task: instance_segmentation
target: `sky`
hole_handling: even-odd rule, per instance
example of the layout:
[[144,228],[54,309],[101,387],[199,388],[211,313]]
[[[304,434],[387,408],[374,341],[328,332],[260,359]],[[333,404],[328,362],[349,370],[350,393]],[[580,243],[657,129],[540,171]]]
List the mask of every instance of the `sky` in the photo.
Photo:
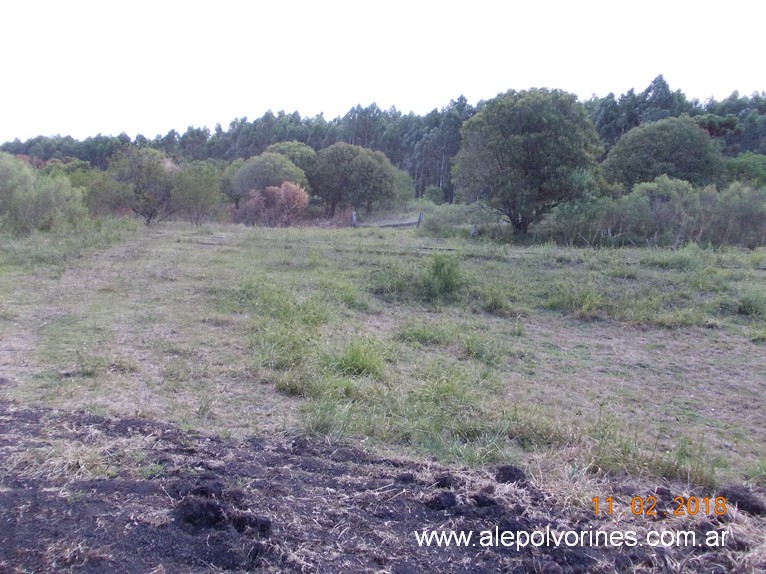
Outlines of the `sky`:
[[0,4],[0,142],[46,135],[70,135],[80,140],[101,133],[153,136],[190,127],[227,127],[234,118],[257,118],[269,110],[330,118],[341,116],[357,104],[424,114],[463,95],[474,105],[510,89],[557,88],[577,94],[581,99],[642,90],[659,74],[691,99],[723,99],[737,89],[743,96],[766,90],[762,25],[766,18],[766,1],[730,0],[713,4],[682,0],[623,2],[616,0],[471,0],[461,3],[425,0],[387,0],[383,2],[331,0],[211,1],[135,0],[129,2],[40,0]]

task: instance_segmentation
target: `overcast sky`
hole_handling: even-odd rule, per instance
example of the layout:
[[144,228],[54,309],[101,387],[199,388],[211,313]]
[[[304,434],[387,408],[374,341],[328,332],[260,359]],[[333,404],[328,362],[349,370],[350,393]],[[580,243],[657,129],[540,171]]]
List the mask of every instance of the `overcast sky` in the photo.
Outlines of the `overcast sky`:
[[227,126],[235,117],[253,119],[272,109],[332,119],[360,103],[424,114],[464,94],[472,105],[510,89],[537,87],[561,88],[584,98],[644,89],[658,73],[692,99],[723,99],[737,89],[743,95],[766,90],[763,25],[766,20],[766,3],[761,0],[731,0],[714,4],[682,0],[627,2],[616,0],[469,0],[465,2],[390,0],[376,2],[331,0],[209,1],[133,0],[129,2],[49,0],[5,3],[0,6],[0,48],[2,55],[0,98],[0,142],[39,135],[71,135],[80,139],[100,133],[157,136],[174,128]]

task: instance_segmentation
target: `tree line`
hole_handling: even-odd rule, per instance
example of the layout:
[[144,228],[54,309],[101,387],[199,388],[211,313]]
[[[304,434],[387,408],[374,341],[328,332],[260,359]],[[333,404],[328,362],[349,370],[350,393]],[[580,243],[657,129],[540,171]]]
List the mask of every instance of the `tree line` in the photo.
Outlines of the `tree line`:
[[[123,133],[116,136],[96,135],[79,141],[69,136],[40,136],[23,141],[17,140],[0,145],[0,150],[15,155],[23,155],[42,160],[76,158],[101,169],[107,169],[109,158],[125,144],[160,150],[178,163],[210,159],[230,162],[259,155],[271,145],[295,140],[318,151],[339,142],[362,146],[384,153],[395,167],[410,174],[414,181],[417,195],[421,196],[429,186],[437,186],[448,203],[454,199],[454,187],[450,175],[450,166],[460,147],[462,125],[482,108],[485,102],[472,105],[461,95],[441,109],[435,109],[425,115],[405,114],[395,108],[383,110],[373,103],[365,108],[358,104],[343,116],[328,120],[321,114],[312,118],[293,113],[268,111],[250,122],[246,117],[234,119],[226,129],[217,124],[212,131],[206,127],[188,127],[184,133],[173,130],[150,139],[140,134],[132,138]],[[617,98],[612,92],[603,98],[593,97],[583,103],[602,143],[602,159],[623,135],[640,125],[671,117],[689,115],[720,144],[726,157],[732,157],[747,152],[766,155],[766,92],[743,96],[736,92],[723,100],[691,101],[679,90],[672,90],[661,74],[642,91],[631,90]]]
[[[79,194],[92,215],[131,211],[148,224],[170,217],[183,217],[195,223],[221,215],[222,204],[228,203],[228,219],[248,224],[287,225],[306,211],[329,216],[352,206],[366,211],[423,196],[437,203],[478,202],[504,217],[519,234],[545,219],[562,224],[564,218],[599,228],[623,237],[629,218],[616,213],[629,205],[638,210],[648,197],[652,209],[674,197],[702,196],[698,191],[714,185],[723,191],[735,181],[745,186],[734,193],[716,195],[747,204],[755,229],[746,243],[758,244],[758,226],[766,227],[766,207],[761,199],[766,180],[766,93],[741,98],[736,92],[721,102],[688,100],[680,90],[673,91],[660,75],[644,91],[580,101],[572,94],[549,89],[512,90],[472,107],[462,96],[445,107],[421,116],[359,105],[335,120],[269,112],[254,121],[235,119],[226,130],[189,127],[183,135],[174,130],[154,138],[98,135],[81,141],[61,136],[6,142],[0,149],[37,168],[38,177],[16,177],[29,191],[13,194],[7,157],[5,184],[0,173],[0,218],[13,228],[7,206],[24,204],[23,198],[37,197],[38,205],[55,203],[40,181],[71,187],[67,197]],[[648,193],[638,185],[650,183],[674,193]],[[692,186],[693,193],[683,186],[656,181],[663,177]],[[625,199],[636,194],[644,198],[632,204]],[[719,205],[709,197],[706,206]]]

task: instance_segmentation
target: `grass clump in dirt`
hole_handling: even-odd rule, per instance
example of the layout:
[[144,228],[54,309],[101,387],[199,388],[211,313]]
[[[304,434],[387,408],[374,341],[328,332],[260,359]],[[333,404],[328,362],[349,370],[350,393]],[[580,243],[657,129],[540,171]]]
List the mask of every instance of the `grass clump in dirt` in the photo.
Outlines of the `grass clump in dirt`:
[[420,291],[423,296],[428,299],[433,299],[439,297],[448,296],[456,294],[464,282],[464,279],[459,260],[456,256],[447,254],[441,254],[437,253],[432,256],[425,271],[421,277],[420,284]]
[[545,308],[552,310],[562,311],[582,319],[592,320],[602,318],[609,313],[609,301],[605,294],[592,282],[583,283],[573,280],[559,282],[553,285],[544,304]]
[[454,342],[457,338],[457,334],[453,325],[447,325],[440,323],[417,321],[407,321],[399,330],[395,335],[398,340],[427,347],[432,346],[444,347]]
[[393,260],[383,260],[381,267],[373,273],[370,286],[372,293],[388,299],[401,300],[417,300],[432,301],[438,299],[455,299],[466,282],[459,258],[455,254],[435,253],[429,257],[428,262],[418,273],[416,263],[420,266],[420,262]]
[[660,476],[668,479],[685,481],[689,483],[709,488],[719,483],[719,473],[727,467],[724,458],[714,454],[706,444],[703,437],[693,440],[684,434],[677,436],[675,447],[668,449],[656,444],[647,443],[646,438],[637,432],[630,433],[617,418],[607,415],[602,406],[599,410],[598,420],[585,431],[588,455],[591,459],[591,464],[594,471],[621,474],[635,477],[648,476]]
[[326,367],[344,376],[356,377],[369,376],[375,378],[381,378],[384,373],[384,361],[375,343],[369,340],[354,340],[346,345],[341,353],[330,353],[323,356]]

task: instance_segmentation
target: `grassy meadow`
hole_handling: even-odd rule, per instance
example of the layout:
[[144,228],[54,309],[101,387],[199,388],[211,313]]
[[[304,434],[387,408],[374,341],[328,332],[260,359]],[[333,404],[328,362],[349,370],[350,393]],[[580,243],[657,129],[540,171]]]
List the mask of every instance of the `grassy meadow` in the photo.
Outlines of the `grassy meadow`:
[[588,479],[607,473],[677,480],[709,488],[731,480],[766,484],[766,250],[575,249],[551,245],[520,247],[466,239],[434,239],[411,229],[255,228],[169,224],[144,228],[111,222],[74,240],[41,236],[0,241],[0,396],[24,404],[83,410],[99,415],[129,415],[175,422],[186,428],[237,436],[287,432],[343,438],[386,452],[478,466],[505,462],[522,465],[535,480],[581,501],[589,500]]

